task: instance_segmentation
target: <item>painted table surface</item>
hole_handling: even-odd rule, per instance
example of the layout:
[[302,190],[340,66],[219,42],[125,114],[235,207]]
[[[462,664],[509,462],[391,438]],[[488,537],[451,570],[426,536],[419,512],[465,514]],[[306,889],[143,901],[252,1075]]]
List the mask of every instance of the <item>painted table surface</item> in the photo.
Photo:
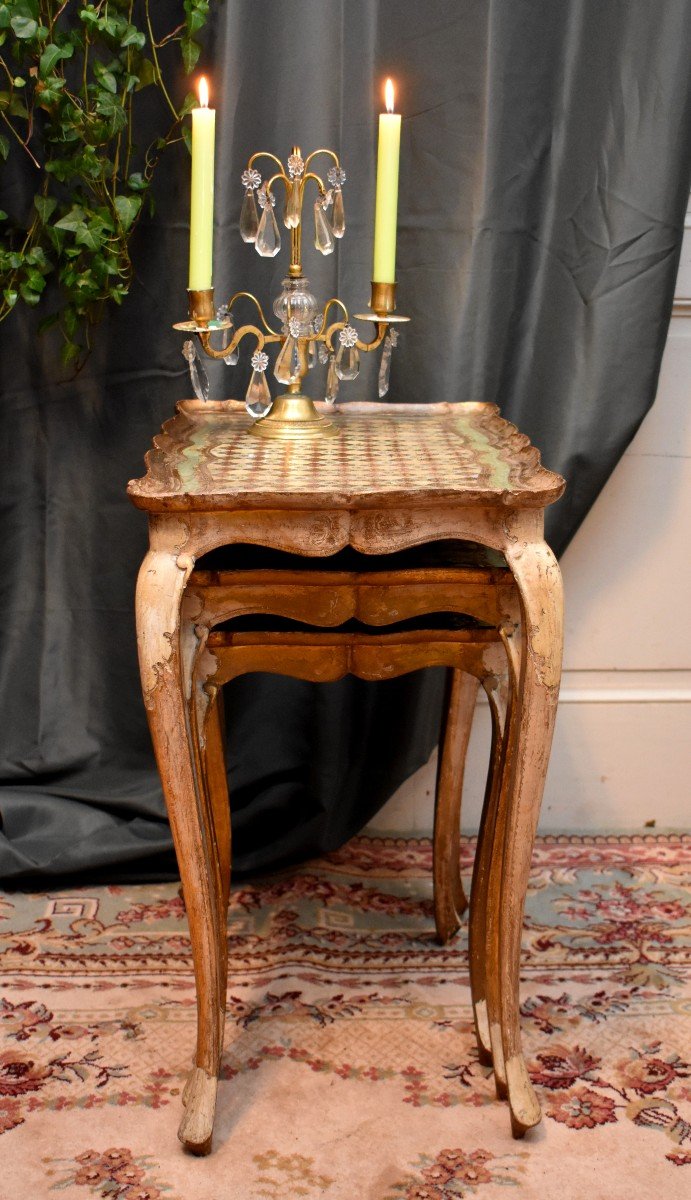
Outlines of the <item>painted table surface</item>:
[[441,501],[540,509],[559,498],[565,481],[541,465],[539,453],[526,436],[501,417],[496,405],[476,403],[410,405],[354,403],[334,408],[341,431],[339,438],[289,445],[247,436],[250,419],[238,401],[208,402],[182,401],[176,416],[165,424],[146,457],[146,476],[130,483],[128,493],[135,506],[151,511],[216,510],[239,508],[295,507],[328,508],[435,504]]

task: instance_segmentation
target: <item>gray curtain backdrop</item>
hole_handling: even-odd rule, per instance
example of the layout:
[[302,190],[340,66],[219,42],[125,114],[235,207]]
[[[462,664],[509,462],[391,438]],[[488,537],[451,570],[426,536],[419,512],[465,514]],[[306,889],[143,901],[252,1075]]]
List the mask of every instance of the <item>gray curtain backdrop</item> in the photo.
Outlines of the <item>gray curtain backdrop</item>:
[[[377,117],[385,75],[395,77],[403,119],[398,256],[399,308],[414,317],[394,357],[391,400],[492,400],[540,446],[546,464],[567,476],[567,496],[550,512],[549,534],[557,551],[563,550],[652,403],[670,312],[689,182],[691,5],[683,0],[658,5],[628,0],[469,0],[229,1],[215,4],[204,60],[218,113],[215,283],[218,297],[243,286],[269,304],[285,271],[285,256],[265,261],[239,239],[240,173],[251,151],[334,146],[345,164],[347,235],[332,258],[323,260],[305,238],[305,267],[318,295],[340,294],[353,309],[367,302],[371,265]],[[136,235],[137,283],[122,310],[106,314],[87,368],[74,380],[61,382],[55,341],[36,337],[34,313],[15,314],[2,328],[2,435],[0,624],[0,871],[7,881],[74,875],[155,877],[175,869],[139,691],[133,616],[133,582],[146,545],[145,519],[125,500],[125,482],[142,471],[142,456],[156,430],[190,389],[173,320],[185,316],[189,159],[181,146],[170,154],[156,185],[158,212]],[[437,736],[442,680],[431,673],[375,686],[351,680],[321,687],[256,675],[234,685],[228,697],[235,863],[244,872],[335,847],[359,827],[432,749]],[[16,157],[2,177],[2,207],[20,216],[29,206],[35,179]],[[249,364],[211,371],[215,396],[244,395]],[[375,398],[375,364],[369,364],[343,397]],[[167,120],[153,95],[146,115],[152,131]],[[172,26],[179,4],[161,0],[162,26]],[[188,86],[182,77],[169,81],[181,99]]]

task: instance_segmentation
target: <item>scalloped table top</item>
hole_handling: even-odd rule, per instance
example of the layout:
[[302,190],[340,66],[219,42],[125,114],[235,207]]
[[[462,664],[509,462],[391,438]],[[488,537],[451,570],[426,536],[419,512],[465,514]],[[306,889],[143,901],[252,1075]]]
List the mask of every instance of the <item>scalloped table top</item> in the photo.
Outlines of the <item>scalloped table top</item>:
[[341,432],[339,437],[300,444],[247,437],[250,419],[239,401],[182,401],[174,418],[166,422],[146,456],[146,475],[128,484],[128,493],[135,506],[153,512],[192,510],[209,512],[243,508],[353,508],[433,505],[442,502],[466,505],[505,505],[516,508],[543,508],[558,499],[564,489],[564,479],[541,465],[539,452],[516,427],[502,418],[496,405],[480,403],[402,405],[377,403],[351,403],[326,410],[334,413]]

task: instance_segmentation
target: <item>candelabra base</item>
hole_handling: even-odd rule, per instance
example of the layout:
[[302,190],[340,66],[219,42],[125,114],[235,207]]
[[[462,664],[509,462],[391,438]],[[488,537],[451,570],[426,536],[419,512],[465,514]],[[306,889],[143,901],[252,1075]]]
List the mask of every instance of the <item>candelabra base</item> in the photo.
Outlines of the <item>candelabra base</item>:
[[337,436],[340,432],[336,424],[323,414],[318,412],[312,399],[304,395],[287,393],[276,398],[269,414],[252,424],[247,431],[250,435],[267,439],[302,442]]

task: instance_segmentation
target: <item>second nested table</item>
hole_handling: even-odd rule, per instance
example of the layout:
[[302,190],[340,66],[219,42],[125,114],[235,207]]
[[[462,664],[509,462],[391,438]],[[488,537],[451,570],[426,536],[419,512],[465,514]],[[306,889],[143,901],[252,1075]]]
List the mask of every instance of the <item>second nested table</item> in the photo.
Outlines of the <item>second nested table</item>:
[[178,858],[190,928],[197,989],[197,1052],[187,1091],[183,1141],[192,1149],[209,1150],[222,1041],[227,949],[222,899],[227,890],[203,796],[199,749],[190,729],[189,706],[194,672],[208,631],[198,625],[199,599],[188,586],[197,558],[221,546],[248,543],[306,556],[329,557],[349,546],[366,555],[384,555],[439,540],[471,541],[500,552],[513,576],[519,606],[508,604],[497,620],[515,682],[504,747],[498,815],[493,825],[492,868],[495,884],[489,891],[485,946],[474,948],[494,975],[497,1000],[487,1031],[499,1087],[508,1093],[513,1131],[519,1136],[540,1120],[540,1110],[522,1056],[518,991],[522,921],[533,845],[556,715],[562,656],[562,593],[559,566],[544,539],[544,509],[561,495],[565,481],[541,466],[538,451],[490,404],[351,404],[335,411],[342,431],[338,438],[299,445],[247,437],[249,419],[240,403],[184,401],[153,443],[144,477],[128,485],[132,503],[148,512],[150,547],[141,568],[137,590],[137,627],[143,692]]

